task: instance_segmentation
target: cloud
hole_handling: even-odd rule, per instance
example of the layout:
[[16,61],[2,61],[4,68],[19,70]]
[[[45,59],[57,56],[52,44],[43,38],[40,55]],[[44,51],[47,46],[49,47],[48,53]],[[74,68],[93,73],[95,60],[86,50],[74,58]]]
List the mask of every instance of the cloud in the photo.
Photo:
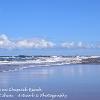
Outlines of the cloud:
[[74,42],[65,42],[61,44],[61,47],[68,48],[73,48],[74,46]]
[[56,45],[52,42],[48,41],[44,39],[37,39],[39,38],[35,39],[26,39],[14,41],[11,41],[5,34],[1,34],[3,35],[0,35],[0,48],[12,49],[19,48],[51,48],[55,46]]
[[47,41],[43,39],[27,39],[25,40],[21,40],[16,42],[16,47],[21,48],[50,48],[54,47],[55,44],[49,41]]
[[57,47],[56,44],[50,41],[44,39],[36,38],[27,39],[17,40],[13,40],[13,41],[10,39],[4,34],[3,34],[1,35],[0,36],[0,49],[21,49],[25,48],[23,49],[38,48],[49,48],[58,47],[59,46],[60,48],[75,49],[73,48],[77,49],[81,49],[96,48],[100,48],[100,42],[94,43],[90,43],[80,42],[82,41],[75,43],[77,42],[68,42],[60,43],[60,47],[59,45],[59,43]]
[[85,43],[81,42],[78,42],[77,44],[77,48],[82,48],[86,49],[87,48],[91,48],[90,44]]
[[14,44],[12,41],[10,41],[6,35],[2,34],[1,36],[0,34],[0,48],[13,48]]
[[83,48],[81,49],[85,48],[84,49],[88,48],[92,48],[93,44],[92,47],[90,44],[81,42],[76,43],[74,42],[65,42],[61,44],[61,47],[66,48]]

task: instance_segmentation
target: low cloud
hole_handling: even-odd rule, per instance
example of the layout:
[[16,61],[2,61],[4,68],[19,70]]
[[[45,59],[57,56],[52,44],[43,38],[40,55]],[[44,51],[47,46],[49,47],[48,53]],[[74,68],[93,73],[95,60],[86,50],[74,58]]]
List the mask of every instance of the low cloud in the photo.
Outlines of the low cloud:
[[54,43],[50,41],[44,39],[36,38],[27,39],[17,40],[12,40],[8,38],[5,34],[1,34],[3,35],[0,35],[0,49],[15,49],[26,48],[30,49],[31,48],[50,48],[57,47],[71,49],[75,49],[73,48],[77,49],[81,49],[96,48],[100,48],[100,42],[94,43],[90,43],[80,42],[82,41],[78,42],[68,42],[60,43],[60,47],[58,43],[58,46]]
[[52,42],[48,41],[44,39],[26,39],[22,40],[12,41],[4,34],[3,34],[1,35],[0,36],[0,48],[12,49],[17,48],[51,48],[55,46],[56,45]]
[[49,41],[47,41],[43,39],[28,39],[24,40],[21,40],[16,42],[16,47],[21,48],[50,48],[54,47],[54,43],[53,43]]
[[65,42],[61,44],[61,47],[68,48],[74,48],[74,42]]
[[0,34],[0,48],[13,48],[14,44],[15,46],[14,42],[10,41],[6,35],[2,34],[1,36]]
[[78,49],[78,48],[82,49],[95,48],[97,47],[93,44],[86,43],[80,42],[75,43],[77,42],[65,42],[61,44],[61,47],[66,48],[74,48]]

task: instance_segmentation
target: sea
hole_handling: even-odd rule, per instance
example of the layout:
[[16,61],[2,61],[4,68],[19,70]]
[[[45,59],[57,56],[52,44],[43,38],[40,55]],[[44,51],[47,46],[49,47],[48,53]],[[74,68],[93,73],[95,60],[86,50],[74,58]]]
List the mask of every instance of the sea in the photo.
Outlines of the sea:
[[[16,70],[1,71],[0,74],[0,100],[100,100],[100,65],[98,64],[63,64],[59,65],[51,65],[47,66],[43,65],[42,66],[32,65],[25,65],[25,68],[20,69]],[[2,66],[6,66],[5,64],[0,65]],[[23,66],[19,64],[18,67]],[[8,66],[12,67],[10,65],[6,65]]]

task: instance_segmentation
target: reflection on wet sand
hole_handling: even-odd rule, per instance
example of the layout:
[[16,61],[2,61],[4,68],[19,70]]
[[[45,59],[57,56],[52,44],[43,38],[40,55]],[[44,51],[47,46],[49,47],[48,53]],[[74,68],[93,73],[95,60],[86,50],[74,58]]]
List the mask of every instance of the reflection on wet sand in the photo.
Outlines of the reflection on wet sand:
[[[62,69],[63,70],[63,74],[68,75],[77,75],[75,74],[80,75],[85,75],[87,72],[87,74],[92,72],[91,71],[95,73],[96,71],[96,73],[100,73],[100,65],[96,65],[96,69],[95,70],[94,65],[72,65],[68,66],[70,65],[64,65],[67,66]],[[92,68],[92,66],[93,66],[93,67]]]
[[42,77],[43,78],[47,78],[49,74],[48,70],[42,70],[40,71],[32,72],[33,77],[37,78],[35,77],[40,78]]
[[[57,91],[62,91],[64,93],[68,93],[68,94],[72,99],[70,100],[100,100],[96,97],[99,97],[100,99],[99,93],[100,95],[100,65],[65,65],[61,66],[56,66],[50,67],[52,66],[46,67],[38,67],[30,68],[13,72],[10,72],[0,73],[0,88],[7,88],[12,87],[16,88],[25,87],[41,87],[44,91],[48,92],[52,92],[55,93]],[[87,96],[87,92],[89,94],[88,97],[90,99],[83,99]],[[96,98],[97,99],[92,99],[92,98]]]
[[45,67],[46,68],[40,67],[42,68],[34,68],[26,69],[18,71],[12,72],[1,72],[0,75],[0,86],[7,86],[13,82],[17,80],[19,80],[21,82],[23,80],[27,80],[42,79],[48,79],[48,77],[49,77],[55,73],[56,72],[52,69],[49,69]]

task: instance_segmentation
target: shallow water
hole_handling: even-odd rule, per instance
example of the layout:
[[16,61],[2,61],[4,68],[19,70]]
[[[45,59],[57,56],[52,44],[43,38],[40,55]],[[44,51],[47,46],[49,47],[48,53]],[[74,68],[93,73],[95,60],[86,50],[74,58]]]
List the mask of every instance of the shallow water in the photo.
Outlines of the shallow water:
[[4,100],[2,99],[9,100],[7,99],[12,100],[10,99],[17,100],[55,100],[100,100],[100,65],[62,65],[64,66],[59,66],[39,67],[35,67],[27,69],[17,71],[13,72],[1,72],[0,75],[0,89],[8,89],[8,90],[12,88],[16,89],[27,88],[27,89],[31,88],[36,89],[40,88],[42,90],[38,92],[34,91],[33,94],[37,94],[40,96],[40,94],[45,93],[47,96],[47,94],[56,95],[56,96],[62,94],[66,97],[54,97],[56,98],[48,97],[43,97],[45,96],[40,97],[27,97],[29,98],[23,97],[17,97],[18,94],[30,94],[33,92],[26,91],[28,92],[13,92],[9,91],[3,92],[5,91],[0,91],[0,94],[6,93],[7,94],[11,94],[15,96],[13,97],[0,97],[0,100]]

